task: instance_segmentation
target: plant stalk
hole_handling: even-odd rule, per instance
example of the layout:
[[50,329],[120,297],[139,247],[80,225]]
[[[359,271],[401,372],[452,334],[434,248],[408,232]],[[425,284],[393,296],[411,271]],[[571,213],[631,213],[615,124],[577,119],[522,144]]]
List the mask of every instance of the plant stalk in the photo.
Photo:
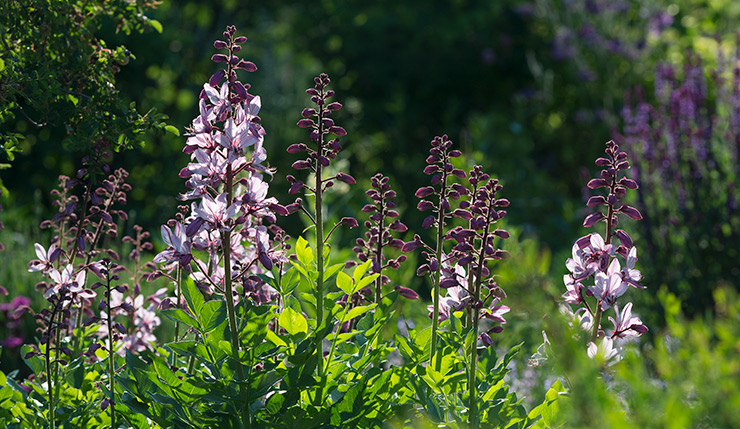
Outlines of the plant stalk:
[[107,323],[109,343],[108,351],[109,388],[111,393],[110,408],[111,428],[116,428],[115,402],[114,380],[115,368],[113,357],[114,352],[112,316],[113,317],[112,311],[110,303],[111,297],[111,279],[110,266],[108,266],[108,272],[106,276],[107,296]]

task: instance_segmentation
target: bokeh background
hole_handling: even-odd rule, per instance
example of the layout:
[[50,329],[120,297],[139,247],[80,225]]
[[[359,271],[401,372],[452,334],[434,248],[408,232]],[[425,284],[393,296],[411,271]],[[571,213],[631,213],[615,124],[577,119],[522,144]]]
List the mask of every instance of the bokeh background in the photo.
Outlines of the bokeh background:
[[[59,174],[74,175],[100,130],[76,119],[52,102],[39,103],[65,75],[61,57],[49,58],[38,42],[40,35],[50,34],[66,47],[87,46],[90,58],[101,58],[90,46],[102,42],[116,59],[100,66],[69,70],[103,89],[109,83],[117,103],[97,105],[114,111],[135,101],[140,116],[153,109],[168,117],[147,116],[136,124],[142,131],[129,139],[131,148],[114,153],[110,164],[130,170],[129,232],[135,222],[153,232],[157,243],[159,226],[173,216],[183,184],[177,173],[187,162],[182,134],[196,114],[199,91],[214,70],[212,43],[229,24],[249,38],[241,55],[257,64],[258,71],[242,78],[261,99],[269,164],[277,169],[270,192],[282,202],[292,201],[285,178],[295,157],[284,150],[307,137],[295,124],[308,101],[304,91],[321,71],[328,73],[343,109],[334,119],[348,131],[338,166],[359,180],[352,190],[340,188],[328,198],[333,216],[358,215],[370,177],[379,171],[391,177],[404,223],[417,231],[424,216],[416,211],[415,190],[429,179],[421,173],[431,138],[446,133],[468,157],[468,167],[478,163],[504,183],[502,195],[512,201],[506,221],[514,237],[508,245],[513,257],[499,268],[500,283],[510,295],[512,338],[531,338],[530,352],[539,344],[540,322],[554,307],[563,288],[561,280],[573,241],[587,232],[580,226],[586,213],[587,180],[598,172],[592,161],[603,152],[605,142],[614,138],[630,155],[641,188],[629,201],[643,212],[644,221],[625,225],[638,247],[646,291],[629,291],[636,310],[655,335],[666,324],[658,297],[661,290],[673,293],[689,317],[712,314],[716,310],[713,295],[718,286],[737,290],[740,285],[738,196],[740,104],[737,31],[740,3],[730,0],[513,0],[501,1],[425,0],[209,1],[101,2],[112,9],[89,9],[85,17],[65,16],[62,4],[78,5],[84,2],[30,1],[39,9],[22,11],[13,1],[4,6],[0,72],[0,132],[6,149],[12,140],[21,149],[0,173],[3,186],[0,240],[6,248],[0,270],[0,283],[12,293],[0,301],[10,303],[14,290],[31,291],[36,280],[24,271],[35,241],[48,240],[36,226],[54,213],[49,194]],[[409,263],[393,280],[428,294],[428,286]],[[338,257],[349,257],[354,231],[338,236]],[[65,32],[47,24],[67,19],[88,32]],[[301,223],[289,220],[281,223],[293,237],[302,233]],[[27,37],[22,50],[12,49],[14,37]],[[20,32],[13,30],[26,17],[34,24]],[[181,135],[164,131],[165,124],[176,128]],[[48,71],[47,75],[33,75],[35,69]],[[416,317],[426,317],[421,305]]]

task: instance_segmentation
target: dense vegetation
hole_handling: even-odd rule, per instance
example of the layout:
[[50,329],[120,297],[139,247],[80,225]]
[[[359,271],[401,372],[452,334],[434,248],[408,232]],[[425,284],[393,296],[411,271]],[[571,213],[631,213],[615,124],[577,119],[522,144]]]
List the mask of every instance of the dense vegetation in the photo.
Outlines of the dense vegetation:
[[137,427],[325,426],[576,427],[600,425],[618,427],[733,427],[740,398],[736,353],[740,346],[737,189],[740,115],[740,49],[733,24],[740,11],[734,2],[686,0],[668,2],[527,0],[500,2],[274,2],[246,6],[239,3],[10,0],[0,7],[0,142],[3,148],[0,241],[5,249],[1,275],[0,421],[15,427],[74,425]]

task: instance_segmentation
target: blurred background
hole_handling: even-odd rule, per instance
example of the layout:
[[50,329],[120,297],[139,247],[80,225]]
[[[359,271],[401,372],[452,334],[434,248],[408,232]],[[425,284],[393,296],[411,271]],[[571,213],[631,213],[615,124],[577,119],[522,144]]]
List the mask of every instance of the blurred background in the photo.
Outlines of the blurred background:
[[[334,191],[327,202],[334,217],[359,214],[371,176],[379,172],[391,177],[402,218],[412,231],[419,230],[423,217],[416,209],[415,189],[428,183],[422,171],[431,138],[446,133],[467,156],[467,168],[478,163],[505,185],[501,195],[512,201],[506,221],[514,238],[507,245],[513,257],[499,267],[500,284],[509,294],[511,341],[524,336],[532,353],[541,340],[540,321],[553,309],[563,289],[561,280],[573,241],[588,232],[580,226],[586,213],[587,180],[598,173],[593,161],[603,153],[604,143],[613,138],[629,154],[640,189],[629,197],[646,219],[621,226],[634,238],[647,291],[629,291],[635,310],[655,334],[665,322],[657,297],[660,289],[675,294],[689,317],[714,312],[713,290],[721,286],[737,289],[740,284],[738,195],[740,103],[737,31],[740,3],[729,0],[519,0],[497,1],[439,0],[337,0],[252,2],[248,1],[104,2],[92,7],[85,2],[36,0],[30,10],[12,1],[3,6],[0,75],[0,136],[5,149],[17,148],[0,172],[3,187],[0,240],[6,247],[0,282],[12,294],[0,300],[9,304],[16,290],[31,290],[37,279],[25,272],[36,241],[47,243],[37,224],[55,213],[49,195],[60,174],[73,176],[95,142],[107,137],[117,149],[109,163],[130,170],[133,189],[128,203],[129,231],[136,222],[152,232],[159,247],[159,226],[173,216],[185,183],[177,174],[188,161],[182,134],[198,112],[197,95],[216,67],[210,60],[214,43],[228,24],[249,38],[240,55],[258,65],[258,71],[240,77],[261,100],[269,164],[277,169],[270,192],[283,203],[292,202],[285,177],[296,158],[284,149],[308,138],[295,124],[309,101],[304,92],[318,73],[327,72],[343,108],[334,119],[348,131],[337,166],[357,178],[359,184]],[[429,294],[425,279],[417,279],[411,261],[392,280]],[[280,224],[296,237],[303,227],[289,218]],[[351,247],[354,231],[337,238],[343,249]],[[426,318],[422,305],[413,317]],[[338,258],[351,255],[346,250],[334,252]],[[98,95],[85,99],[85,90]]]

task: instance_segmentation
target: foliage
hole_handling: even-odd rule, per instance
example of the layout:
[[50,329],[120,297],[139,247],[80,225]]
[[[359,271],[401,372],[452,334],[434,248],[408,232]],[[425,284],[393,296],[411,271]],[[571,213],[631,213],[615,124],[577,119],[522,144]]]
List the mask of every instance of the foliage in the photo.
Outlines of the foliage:
[[[553,283],[550,250],[522,233],[538,226],[559,257],[563,231],[580,216],[567,183],[584,179],[573,171],[590,152],[593,137],[543,159],[562,136],[580,136],[615,123],[614,116],[591,114],[619,99],[623,83],[642,80],[643,70],[614,69],[619,85],[609,86],[602,71],[589,81],[588,65],[607,68],[634,61],[651,71],[656,47],[669,39],[689,44],[692,38],[672,30],[693,28],[686,16],[669,23],[661,8],[629,2],[584,2],[565,14],[563,4],[541,0],[479,5],[466,2],[441,2],[418,38],[409,36],[414,7],[381,1],[360,12],[354,4],[327,0],[311,6],[277,3],[255,7],[256,23],[286,18],[264,37],[306,35],[286,52],[258,55],[269,76],[254,74],[253,88],[307,73],[290,69],[301,61],[312,72],[327,49],[341,58],[326,61],[338,79],[320,73],[306,92],[312,106],[283,115],[299,98],[253,95],[237,73],[256,71],[257,65],[238,56],[246,39],[231,25],[214,44],[218,54],[192,49],[181,55],[210,57],[209,66],[192,67],[198,86],[173,81],[143,98],[198,101],[199,113],[185,128],[186,138],[165,146],[189,156],[178,176],[187,181],[181,199],[191,201],[161,226],[162,242],[152,260],[146,231],[138,226],[124,240],[130,261],[122,262],[120,244],[111,244],[131,216],[123,207],[132,191],[127,172],[109,168],[110,148],[93,140],[75,178],[60,177],[60,189],[51,194],[58,212],[41,226],[54,233],[50,241],[43,237],[28,268],[45,276],[34,297],[30,285],[17,290],[11,276],[2,277],[11,290],[31,296],[2,306],[5,329],[15,337],[5,346],[17,350],[23,314],[33,309],[40,328],[35,343],[20,348],[31,375],[13,369],[0,373],[0,421],[9,427],[89,425],[95,427],[591,427],[732,425],[737,401],[738,298],[731,288],[717,289],[707,320],[690,320],[681,315],[679,297],[661,292],[666,327],[641,323],[658,313],[633,315],[631,303],[619,308],[612,332],[601,327],[604,312],[641,280],[631,237],[616,227],[618,213],[637,220],[662,205],[619,201],[637,183],[620,175],[630,166],[613,141],[596,164],[605,170],[588,187],[608,189],[606,195],[591,197],[586,205],[604,209],[586,217],[585,228],[606,221],[605,239],[594,233],[578,240],[568,261],[564,300]],[[423,179],[420,154],[408,148],[443,124],[461,135],[459,151],[447,136],[434,138],[424,171],[432,181],[416,190],[418,214],[403,197]],[[377,42],[362,35],[377,33],[380,39],[410,38],[409,49],[377,50],[389,59],[370,74],[362,74]],[[139,171],[152,170],[163,184],[178,171],[130,150],[116,161],[131,162]],[[670,202],[672,189],[652,184],[643,174],[652,158],[639,152],[630,156],[648,186],[638,188],[644,197]],[[482,71],[508,63],[514,71],[505,86],[515,95],[486,106],[496,74]],[[732,116],[732,103],[717,95],[717,107],[695,121],[727,132],[713,121]],[[194,1],[180,9],[162,8],[200,16],[195,28],[211,28],[225,18],[204,14]],[[584,305],[589,332],[579,331],[583,321],[554,308],[562,301]],[[677,99],[683,93],[700,111],[705,101],[690,84],[675,85]],[[301,138],[282,125],[281,114],[308,132],[306,143],[279,144]],[[582,106],[593,127],[574,132],[572,112]],[[719,149],[725,136],[716,133],[709,148],[729,165],[733,153]],[[182,63],[170,54],[163,69],[138,73],[167,81],[168,67]],[[353,250],[348,243],[364,212],[366,233]],[[646,45],[636,44],[656,17],[662,27]],[[169,285],[148,296],[142,292],[143,282],[159,279]],[[421,64],[441,71],[428,79],[419,79],[411,72]],[[681,172],[697,170],[693,155],[675,160]],[[377,173],[382,162],[404,165],[405,172]],[[139,196],[159,207],[173,205],[145,190]],[[421,59],[411,52],[431,42],[439,46]],[[292,156],[266,156],[270,144],[286,148]],[[477,161],[504,173],[501,182],[487,175]],[[372,185],[365,198],[350,189],[358,181]],[[572,23],[594,31],[577,38],[566,27]],[[439,66],[445,58],[471,65],[470,69]],[[397,129],[379,125],[404,110]],[[282,206],[283,188],[302,197]],[[116,14],[153,4],[126,2]],[[498,34],[487,20],[511,20]],[[697,20],[706,28],[715,12],[708,11]],[[707,169],[714,190],[725,183]],[[667,15],[676,16],[692,0],[685,0]],[[564,85],[546,85],[553,76],[564,77]],[[268,60],[291,58],[284,69]],[[225,2],[223,11],[241,11],[234,3]],[[449,23],[450,31],[440,33],[438,20]],[[290,162],[299,174],[281,174]],[[76,42],[97,40],[79,32]],[[403,55],[414,58],[414,68],[400,60]],[[391,140],[400,144],[378,156]],[[431,290],[431,306],[419,299]],[[497,36],[500,51],[487,49]],[[428,286],[413,276],[429,275]],[[432,102],[417,104],[419,93]],[[192,116],[194,103],[182,103]],[[463,41],[473,49],[455,49]],[[486,29],[479,40],[474,28]],[[548,180],[555,173],[567,179]]]
[[167,125],[161,121],[167,118],[151,110],[142,114],[119,93],[115,76],[134,56],[125,46],[111,47],[98,35],[102,27],[113,25],[116,30],[128,34],[153,29],[162,32],[162,25],[158,22],[147,18],[143,13],[155,6],[156,2],[132,2],[110,1],[92,3],[74,0],[56,1],[43,0],[21,1],[4,1],[0,7],[0,26],[3,30],[0,48],[0,141],[4,156],[13,161],[16,153],[22,149],[27,130],[19,124],[26,123],[49,134],[49,130],[64,127],[63,142],[69,149],[91,154],[94,147],[111,149],[117,152],[145,141],[145,131],[155,129],[163,130]]

